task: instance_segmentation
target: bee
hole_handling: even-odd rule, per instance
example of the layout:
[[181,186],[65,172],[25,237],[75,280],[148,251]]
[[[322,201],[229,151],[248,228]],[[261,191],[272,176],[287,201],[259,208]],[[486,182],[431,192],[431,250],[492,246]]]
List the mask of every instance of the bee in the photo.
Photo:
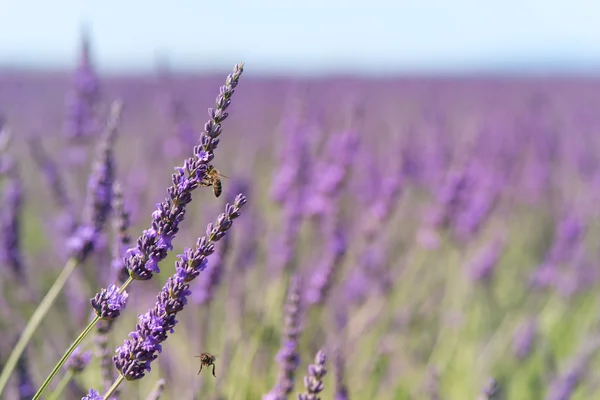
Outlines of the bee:
[[215,168],[210,164],[207,169],[206,173],[204,177],[200,183],[200,186],[212,186],[214,195],[218,198],[222,193],[222,185],[221,178],[229,178],[222,174]]
[[206,366],[207,368],[212,365],[212,373],[214,377],[216,377],[215,372],[215,366],[214,362],[217,358],[209,353],[203,353],[199,356],[195,357],[200,358],[201,364],[198,374],[199,375],[202,370],[203,366]]

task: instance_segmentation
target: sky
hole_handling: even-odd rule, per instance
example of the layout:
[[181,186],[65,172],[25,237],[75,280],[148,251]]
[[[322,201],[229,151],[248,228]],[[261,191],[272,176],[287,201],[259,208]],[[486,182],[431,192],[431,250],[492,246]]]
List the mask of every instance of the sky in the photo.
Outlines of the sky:
[[173,69],[211,70],[231,67],[235,62],[244,61],[256,71],[281,74],[315,74],[337,72],[374,74],[423,72],[436,73],[489,70],[538,70],[563,68],[600,70],[600,3],[592,0],[412,0],[306,0],[290,2],[270,0],[228,0],[224,1],[178,0],[171,1],[109,0],[0,0],[0,66],[23,66],[37,68],[71,68],[76,61],[82,26],[88,26],[94,61],[101,71],[149,71],[155,68],[159,59],[166,60]]

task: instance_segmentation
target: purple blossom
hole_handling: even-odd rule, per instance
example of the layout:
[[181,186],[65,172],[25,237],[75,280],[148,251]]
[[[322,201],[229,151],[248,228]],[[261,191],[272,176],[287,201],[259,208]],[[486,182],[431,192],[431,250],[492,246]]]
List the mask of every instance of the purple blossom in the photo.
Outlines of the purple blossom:
[[263,400],[271,399],[280,400],[285,400],[289,394],[293,391],[295,372],[300,362],[298,350],[298,339],[301,331],[300,322],[301,307],[300,284],[299,278],[294,276],[291,279],[284,311],[284,326],[281,346],[276,358],[280,366],[277,383],[273,389],[267,394],[263,396]]
[[537,333],[537,320],[531,319],[519,326],[515,333],[513,337],[513,351],[516,357],[520,360],[524,359],[530,354],[532,346],[533,346],[535,337]]
[[342,352],[338,346],[335,351],[334,369],[335,379],[335,389],[334,400],[349,400],[348,390],[345,383],[344,376],[344,360]]
[[37,165],[43,175],[52,194],[53,199],[61,211],[61,215],[57,220],[57,225],[64,235],[71,235],[76,227],[76,219],[73,210],[73,203],[67,191],[64,180],[56,163],[47,153],[39,139],[32,139],[28,141],[29,149],[32,155],[32,159]]
[[347,239],[344,232],[346,227],[339,223],[337,218],[332,217],[333,221],[329,223],[328,242],[326,248],[322,255],[317,267],[311,278],[306,296],[308,304],[323,304],[328,296],[336,275],[341,264],[344,259],[347,249]]
[[306,389],[306,392],[298,395],[298,400],[320,400],[319,393],[324,389],[323,378],[326,375],[327,371],[325,367],[326,357],[325,353],[321,350],[316,353],[314,364],[310,364],[308,368],[308,375],[304,377],[304,385]]
[[241,194],[236,197],[233,205],[227,204],[224,213],[217,218],[216,223],[207,225],[207,235],[198,239],[195,249],[186,249],[185,253],[178,255],[179,259],[176,263],[176,272],[167,281],[158,295],[156,305],[145,314],[139,315],[135,331],[131,332],[124,344],[116,349],[117,355],[113,357],[114,364],[118,371],[128,380],[135,380],[143,378],[150,369],[151,362],[155,360],[162,350],[161,343],[167,339],[169,333],[174,333],[174,328],[177,323],[176,316],[185,306],[191,293],[189,283],[193,280],[207,267],[207,257],[214,253],[214,243],[223,238],[232,225],[234,219],[240,216],[241,209],[248,200]]
[[487,383],[478,399],[479,400],[497,400],[500,394],[500,388],[498,384],[495,379],[491,378],[490,378]]
[[505,246],[505,241],[503,237],[498,239],[494,240],[480,249],[478,253],[476,253],[472,260],[467,264],[466,269],[469,276],[473,281],[489,281],[492,277],[494,269],[503,253]]
[[0,251],[0,261],[11,268],[14,275],[21,284],[25,284],[25,275],[24,264],[20,240],[21,238],[21,222],[23,201],[22,186],[20,178],[15,164],[13,164],[6,173],[3,191],[3,200],[4,208],[1,217],[1,222],[0,227],[2,235],[2,245]]
[[115,102],[112,106],[104,137],[99,148],[99,153],[95,163],[93,171],[88,180],[88,189],[82,224],[78,226],[73,235],[69,238],[67,246],[70,252],[70,256],[75,258],[81,263],[87,258],[97,244],[98,237],[104,226],[110,214],[112,197],[112,186],[114,177],[113,156],[113,146],[117,128],[120,122],[122,107],[121,102]]
[[90,389],[87,395],[82,398],[82,400],[104,400],[104,398],[103,396],[99,394],[99,392],[93,389]]
[[216,109],[209,108],[210,119],[205,125],[200,138],[200,144],[194,147],[194,157],[186,159],[183,166],[175,168],[176,173],[172,175],[173,186],[168,189],[168,197],[162,202],[157,204],[157,208],[152,215],[152,227],[144,231],[137,241],[137,246],[128,250],[124,258],[123,263],[133,279],[142,280],[150,280],[153,274],[160,272],[158,265],[172,248],[171,242],[179,230],[179,223],[184,220],[187,206],[192,200],[191,194],[199,185],[203,179],[210,161],[212,160],[219,141],[218,137],[221,132],[221,124],[228,116],[226,110],[229,106],[236,86],[243,71],[243,63],[235,66],[234,72],[228,76],[226,84],[222,86],[216,100]]
[[118,282],[123,285],[129,276],[127,269],[123,266],[123,257],[127,249],[131,242],[131,236],[129,232],[130,220],[130,212],[125,208],[123,196],[123,191],[121,186],[117,181],[113,185],[113,229],[116,240],[113,249],[112,260],[111,264],[113,272],[117,277]]
[[109,320],[115,319],[120,315],[120,311],[125,308],[128,296],[128,292],[119,293],[119,288],[115,285],[110,285],[108,289],[102,289],[100,293],[96,294],[96,296],[90,300],[91,304],[95,311],[97,316],[102,319]]
[[76,373],[82,372],[89,363],[91,359],[91,352],[82,352],[78,346],[73,352],[67,361],[66,367]]
[[96,109],[100,100],[100,91],[98,78],[91,62],[90,51],[90,42],[87,32],[84,32],[82,38],[79,64],[73,76],[73,83],[72,90],[69,94],[67,99],[64,132],[67,138],[71,141],[77,141],[84,140],[96,134],[99,130],[99,126],[96,114]]

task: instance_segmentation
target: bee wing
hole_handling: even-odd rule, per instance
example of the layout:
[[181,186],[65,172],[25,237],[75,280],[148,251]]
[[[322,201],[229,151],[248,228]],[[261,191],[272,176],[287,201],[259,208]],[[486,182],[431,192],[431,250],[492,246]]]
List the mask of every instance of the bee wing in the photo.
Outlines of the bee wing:
[[227,176],[220,173],[218,173],[219,177],[229,179],[231,178]]

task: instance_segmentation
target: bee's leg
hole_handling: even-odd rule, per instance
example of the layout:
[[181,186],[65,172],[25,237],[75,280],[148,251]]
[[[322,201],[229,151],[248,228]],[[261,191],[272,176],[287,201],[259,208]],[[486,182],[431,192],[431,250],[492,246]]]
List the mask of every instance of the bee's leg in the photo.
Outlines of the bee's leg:
[[202,370],[203,364],[201,364],[200,369],[198,373],[198,376]]
[[212,373],[214,377],[216,377],[215,372],[215,365],[213,362],[212,367]]

